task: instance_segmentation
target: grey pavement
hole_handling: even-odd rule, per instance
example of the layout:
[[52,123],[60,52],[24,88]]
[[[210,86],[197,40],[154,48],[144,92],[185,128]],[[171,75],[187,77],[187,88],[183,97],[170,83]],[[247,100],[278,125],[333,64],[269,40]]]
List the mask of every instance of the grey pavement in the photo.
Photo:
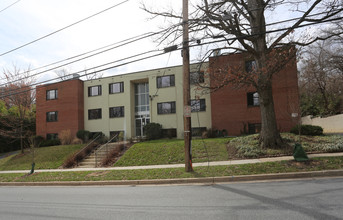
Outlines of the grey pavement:
[[82,219],[86,220],[109,219],[138,219],[142,220],[167,219],[195,219],[199,220],[236,219],[266,220],[270,219],[295,220],[319,220],[326,219],[335,220],[342,219],[343,213],[343,178],[326,178],[324,179],[316,179],[261,182],[249,182],[236,184],[184,185],[142,186],[138,187],[126,186],[115,187],[111,186],[62,186],[45,187],[40,186],[30,187],[20,187],[4,186],[0,187],[0,219],[20,220],[25,219],[40,220],[59,219]]
[[[82,168],[60,169],[39,169],[35,170],[36,173],[43,172],[64,172],[87,171],[95,171],[118,170],[126,170],[149,169],[153,169],[176,168],[181,168],[185,166],[184,164],[168,164],[166,165],[155,165],[139,166],[117,167],[109,167],[87,168]],[[271,162],[289,160],[294,160],[293,156],[284,156],[280,157],[275,157],[265,158],[253,159],[237,160],[219,161],[209,162],[197,163],[193,163],[193,167],[215,166],[220,165],[226,165],[249,164]],[[319,157],[328,157],[343,156],[343,151],[338,153],[330,153],[312,154],[308,154],[308,158]],[[11,173],[27,173],[31,170],[11,170],[7,171],[0,171],[0,174]]]

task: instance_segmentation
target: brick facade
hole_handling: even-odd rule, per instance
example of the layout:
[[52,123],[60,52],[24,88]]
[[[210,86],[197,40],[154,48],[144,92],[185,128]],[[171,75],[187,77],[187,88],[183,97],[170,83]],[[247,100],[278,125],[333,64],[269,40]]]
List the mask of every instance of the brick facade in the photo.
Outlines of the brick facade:
[[[212,129],[216,129],[221,130],[226,129],[229,135],[236,136],[249,131],[249,124],[261,124],[260,107],[258,106],[248,106],[247,99],[247,93],[256,91],[253,87],[243,88],[234,88],[231,86],[226,86],[212,93],[211,92],[212,118]],[[282,132],[288,132],[296,123],[296,119],[292,118],[292,113],[299,113],[299,99],[296,61],[295,59],[277,74],[274,75],[273,80],[273,95],[278,129]],[[244,67],[246,59],[240,52],[239,54],[232,54],[209,58],[210,71],[227,70],[227,66],[239,66]],[[212,85],[213,79],[210,79]]]
[[[84,129],[84,104],[83,85],[83,81],[76,79],[61,82],[47,85],[38,86],[36,92],[36,134],[46,138],[48,134],[58,134],[61,130],[65,130],[70,129],[72,136],[76,136],[76,132],[81,129]],[[57,90],[57,99],[47,100],[47,90]],[[57,121],[49,122],[47,120],[47,112],[57,112]]]

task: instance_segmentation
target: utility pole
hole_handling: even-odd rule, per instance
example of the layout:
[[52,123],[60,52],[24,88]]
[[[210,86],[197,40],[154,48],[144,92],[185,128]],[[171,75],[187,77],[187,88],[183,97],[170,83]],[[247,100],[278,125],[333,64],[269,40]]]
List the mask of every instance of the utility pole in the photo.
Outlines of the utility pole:
[[183,63],[183,102],[184,110],[183,114],[184,124],[184,133],[185,155],[185,168],[186,172],[193,172],[192,164],[191,141],[191,117],[190,94],[190,78],[189,49],[189,45],[188,14],[188,0],[183,0],[183,47],[182,51]]

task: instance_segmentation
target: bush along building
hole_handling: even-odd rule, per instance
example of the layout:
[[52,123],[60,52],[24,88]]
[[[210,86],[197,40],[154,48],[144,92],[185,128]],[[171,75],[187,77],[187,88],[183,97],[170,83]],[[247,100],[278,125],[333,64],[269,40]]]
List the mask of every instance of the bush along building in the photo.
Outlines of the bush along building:
[[[87,130],[91,132],[101,132],[108,137],[123,132],[126,138],[144,136],[143,126],[151,122],[162,124],[164,136],[183,138],[183,86],[182,65],[174,67],[164,68],[112,76],[98,79],[83,81],[77,78],[69,80],[37,87],[36,131],[38,135],[51,139],[57,138],[59,133],[63,130],[70,130],[74,137],[78,130]],[[192,136],[200,136],[205,130],[212,130],[221,135],[236,136],[245,133],[257,133],[261,127],[258,94],[251,88],[236,88],[230,85],[226,86],[213,92],[207,89],[211,84],[212,77],[210,73],[224,68],[226,64],[243,66],[248,65],[242,54],[231,54],[224,56],[211,57],[208,63],[191,65],[191,102]],[[280,131],[287,131],[298,122],[292,118],[292,113],[299,113],[299,105],[296,62],[289,65],[273,78],[274,85],[273,89],[277,120]]]

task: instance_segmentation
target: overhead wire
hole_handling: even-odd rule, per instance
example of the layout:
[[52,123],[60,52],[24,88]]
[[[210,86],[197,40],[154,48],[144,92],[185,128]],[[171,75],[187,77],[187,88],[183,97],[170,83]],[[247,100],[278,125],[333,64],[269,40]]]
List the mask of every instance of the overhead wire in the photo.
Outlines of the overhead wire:
[[[13,83],[24,80],[25,79],[29,77],[34,77],[47,72],[66,66],[80,61],[100,54],[127,45],[152,36],[158,34],[157,32],[151,32],[153,33],[148,34],[148,35],[133,39],[134,38],[129,38],[134,40],[129,41],[125,40],[111,45],[118,45],[93,54],[78,59],[58,66],[33,74],[29,76],[24,77],[8,82],[1,84],[0,83],[0,87],[4,85]],[[30,72],[60,63],[68,61],[87,54],[90,53],[100,50],[100,49],[108,47],[109,46],[106,46],[99,49],[91,50],[93,51],[88,52],[59,61],[46,65],[42,67],[35,68],[35,69],[22,72],[21,74],[25,74],[29,72]],[[1,81],[7,78],[3,78],[2,77]]]
[[[207,42],[199,44],[198,43],[194,45],[189,45],[189,47],[194,47],[209,44],[221,42],[229,40],[237,39],[240,38],[236,36],[236,37],[231,38],[227,39],[227,38],[223,40],[223,39],[215,41]],[[331,19],[316,23],[310,23],[302,25],[299,26],[294,28],[294,29],[303,27],[311,25],[315,25],[319,23],[321,23],[338,20],[342,19],[342,17],[337,17],[339,18],[335,18]],[[86,70],[79,71],[75,73],[72,74],[75,74],[80,73],[85,71],[90,70],[114,63],[119,61],[115,61],[108,63],[98,66],[90,68]],[[271,33],[279,31],[287,30],[290,28],[282,28],[282,29],[266,31],[265,33]],[[113,67],[106,68],[101,70],[100,69],[100,72],[103,71],[117,67],[117,66],[113,66]],[[150,56],[146,58],[140,59],[136,61],[133,62],[136,62],[145,59],[150,58],[156,56],[154,55],[155,56]],[[49,80],[42,82],[38,83],[40,84],[52,81],[57,79],[51,79],[53,80]],[[121,61],[127,59],[131,58],[136,56],[137,55],[130,57],[121,59],[119,60]],[[262,33],[257,33],[253,35],[251,35],[248,37],[252,37],[255,35],[259,35]],[[99,71],[95,71],[93,72],[85,75],[93,74],[99,72]],[[129,62],[118,66],[125,65],[130,63],[132,62]],[[32,85],[28,85],[28,87],[36,85],[36,84]],[[155,51],[162,51],[160,50],[152,50]],[[166,53],[164,53],[159,54],[162,55]],[[137,56],[144,54],[144,53],[138,55]]]
[[0,13],[6,10],[12,6],[16,4],[22,0],[17,0],[17,1],[0,10]]
[[[77,57],[86,55],[86,54],[94,52],[119,43],[124,42],[137,37],[144,36],[136,40],[138,40],[143,39],[157,34],[163,32],[161,31],[157,32],[151,32],[136,36],[119,42],[102,47],[91,51],[74,56],[46,65],[30,70],[29,71],[31,72],[40,69],[63,62],[65,62],[69,60],[77,58]],[[126,44],[122,44],[122,45],[105,50],[101,52],[96,53],[74,61],[52,68],[48,69],[49,70],[42,71],[30,76],[34,76],[51,71],[55,69],[63,67],[82,60],[102,53],[121,46],[125,45]],[[289,20],[280,21],[268,24],[265,26],[278,24],[295,20],[300,19],[298,18],[287,19]],[[1,86],[19,81],[24,79],[23,77],[22,79],[18,79],[14,81],[5,83],[0,85]],[[315,16],[325,13],[323,12],[311,15],[309,16]],[[268,31],[265,33],[269,33],[281,30],[279,29],[278,30]],[[211,37],[207,37],[205,38],[201,38],[201,40],[208,39]],[[194,39],[190,41],[195,41],[200,39]],[[232,39],[228,39],[228,40],[237,39],[235,38],[230,38]],[[0,80],[7,79],[5,78],[0,78]],[[283,28],[282,30],[287,30],[287,28]],[[24,71],[24,73],[27,73],[28,71]],[[129,43],[136,41],[134,40],[130,42]],[[145,37],[144,35],[148,34]]]
[[114,8],[119,6],[131,0],[125,0],[123,1],[105,9],[98,12],[80,20],[64,27],[57,30],[41,37],[15,48],[8,51],[4,52],[0,54],[0,57],[15,51],[27,46],[34,43],[46,38],[62,31],[66,29],[76,25],[82,22],[94,17],[107,11]]
[[[105,66],[119,62],[136,57],[137,57],[151,53],[156,52],[162,51],[164,50],[155,49],[157,50],[152,50],[134,55],[114,61],[94,67],[87,69],[71,73],[65,76],[66,77],[70,77],[75,75],[73,74],[79,74],[85,72],[96,69],[97,68],[103,67],[105,68],[80,75],[78,77],[82,77],[100,72],[126,65],[140,61],[158,56],[166,54],[164,52],[156,54],[151,55],[131,61],[108,67],[104,67]],[[6,91],[6,92],[11,94],[1,94],[0,99],[8,96],[26,92],[34,89],[36,88],[31,88],[30,87],[36,86],[41,84],[46,83],[60,79],[60,77],[56,77],[56,78],[46,80],[41,82],[35,83],[19,88]],[[23,88],[30,88],[28,90],[22,91],[18,93],[11,93],[14,91],[22,90]]]

